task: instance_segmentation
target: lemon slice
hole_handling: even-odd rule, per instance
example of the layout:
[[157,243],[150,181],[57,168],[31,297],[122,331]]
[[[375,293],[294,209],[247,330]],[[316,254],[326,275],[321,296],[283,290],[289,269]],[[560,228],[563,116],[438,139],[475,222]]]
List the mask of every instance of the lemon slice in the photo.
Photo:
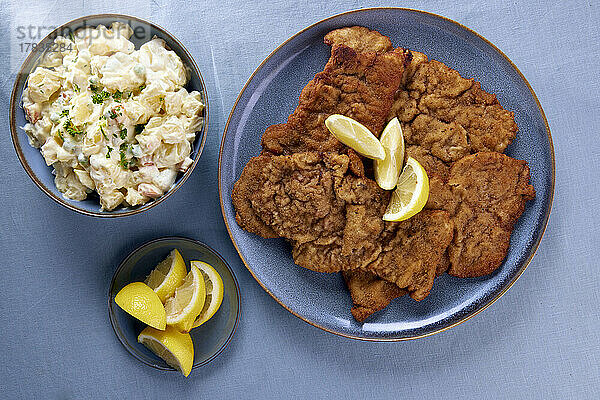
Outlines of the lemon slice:
[[183,284],[176,289],[174,296],[167,299],[164,306],[166,313],[166,323],[182,332],[189,332],[195,320],[202,311],[205,301],[205,285],[203,276],[198,267],[192,265],[190,271],[185,278]]
[[192,340],[188,333],[181,333],[172,327],[168,326],[164,331],[158,330],[151,327],[147,327],[138,335],[138,342],[144,345],[168,364],[182,373],[186,378],[190,373],[193,365],[194,357],[194,348]]
[[191,261],[191,265],[197,267],[201,272],[204,279],[205,286],[206,298],[203,308],[200,314],[193,323],[193,328],[200,326],[211,318],[217,311],[222,303],[224,288],[222,279],[216,270],[210,265],[201,261]]
[[125,311],[137,319],[154,328],[164,330],[166,325],[166,317],[165,310],[157,294],[148,286],[141,282],[135,282],[127,285],[119,291],[115,297],[115,303]]
[[386,126],[380,138],[380,142],[385,151],[386,155],[384,160],[374,160],[374,171],[375,179],[381,188],[388,190],[392,190],[396,186],[404,160],[404,155],[405,147],[403,133],[398,118],[394,118]]
[[397,187],[393,193],[385,213],[383,219],[387,221],[400,221],[405,220],[413,216],[422,210],[428,200],[429,190],[429,181],[426,172],[420,164],[413,157],[408,157],[406,164],[398,180]]
[[157,294],[163,304],[169,296],[170,298],[174,293],[176,288],[182,284],[187,273],[185,263],[181,255],[177,249],[174,249],[164,260],[159,263],[146,279],[144,282],[157,293]]
[[338,114],[334,114],[325,119],[325,124],[328,129],[338,140],[364,156],[369,158],[383,160],[385,157],[385,152],[380,142],[368,128],[351,118]]

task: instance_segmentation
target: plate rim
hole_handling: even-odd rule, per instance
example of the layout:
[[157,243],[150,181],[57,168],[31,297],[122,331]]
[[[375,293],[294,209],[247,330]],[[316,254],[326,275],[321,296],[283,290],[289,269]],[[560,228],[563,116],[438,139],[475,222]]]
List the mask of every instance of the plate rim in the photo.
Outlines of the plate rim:
[[[478,33],[462,24],[449,18],[430,12],[416,9],[400,7],[367,7],[339,13],[320,20],[295,33],[278,46],[257,66],[240,91],[233,105],[224,128],[219,151],[218,166],[218,188],[221,211],[226,228],[232,242],[241,260],[252,276],[259,284],[277,303],[296,317],[310,325],[335,335],[356,340],[375,342],[394,342],[418,339],[428,337],[446,331],[467,321],[484,311],[504,295],[514,284],[528,267],[537,250],[546,230],[553,203],[555,184],[555,155],[551,133],[547,119],[540,102],[532,87],[523,74],[507,55],[490,41]],[[533,98],[543,120],[548,140],[551,158],[551,173],[550,192],[548,200],[548,205],[543,216],[542,229],[534,241],[530,255],[521,266],[515,275],[497,294],[478,309],[469,313],[464,317],[444,327],[423,334],[405,337],[368,337],[345,333],[323,326],[300,315],[285,304],[267,288],[250,267],[244,257],[234,238],[227,219],[225,213],[222,183],[222,163],[224,146],[232,117],[242,96],[256,75],[262,68],[282,47],[301,34],[325,22],[346,15],[377,10],[397,10],[418,13],[437,18],[455,25],[480,39],[505,59],[516,72],[525,84]]]

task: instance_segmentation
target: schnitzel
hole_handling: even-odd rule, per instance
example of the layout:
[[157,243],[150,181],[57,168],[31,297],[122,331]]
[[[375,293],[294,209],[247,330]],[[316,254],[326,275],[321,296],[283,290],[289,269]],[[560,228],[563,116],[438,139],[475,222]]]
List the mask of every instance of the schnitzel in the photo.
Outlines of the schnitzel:
[[503,152],[516,135],[517,129],[513,113],[503,109],[495,95],[483,91],[479,82],[461,77],[458,72],[435,60],[428,61],[425,55],[413,56],[413,64],[409,70],[415,72],[407,76],[396,96],[390,117],[397,116],[401,122],[407,145],[417,145],[425,148],[434,156],[445,162],[454,162],[465,156],[476,152],[489,151]]
[[[458,72],[435,60],[429,60],[425,54],[413,51],[400,82],[390,114],[386,121],[396,117],[400,120],[406,144],[423,147],[433,156],[445,162],[452,162],[472,153],[486,151],[503,152],[516,135],[517,129],[513,113],[502,108],[495,95],[488,93],[481,89],[481,84],[473,79],[462,78]],[[335,30],[325,35],[325,42],[333,47],[341,45],[351,46],[356,52],[389,52],[393,47],[389,38],[375,31],[371,31],[363,27],[349,27]]]
[[529,184],[530,174],[529,167],[525,161],[517,160],[495,151],[470,155],[454,163],[451,169],[448,182],[458,202],[453,218],[455,225],[455,236],[449,248],[450,264],[449,274],[459,277],[475,277],[489,274],[498,268],[506,256],[509,246],[510,236],[514,225],[525,209],[525,203],[535,197],[534,187]]
[[345,225],[345,203],[335,195],[335,187],[340,186],[343,178],[347,172],[349,160],[347,156],[333,153],[313,153],[298,153],[288,156],[270,156],[262,155],[251,159],[245,167],[232,192],[232,198],[236,211],[236,219],[239,225],[249,231],[264,237],[283,237],[298,243],[314,241],[318,243],[331,243]]
[[320,272],[337,272],[358,269],[369,271],[407,290],[414,299],[420,300],[427,296],[433,284],[433,279],[443,260],[443,256],[452,238],[452,224],[446,211],[424,211],[404,222],[384,222],[382,218],[389,200],[389,192],[383,190],[371,179],[355,176],[349,170],[349,156],[332,153],[306,152],[280,156],[261,155],[250,160],[234,187],[232,197],[236,212],[236,221],[245,229],[266,237],[283,237],[292,243],[294,261],[300,266]]
[[362,322],[372,314],[388,306],[393,299],[403,296],[408,293],[406,290],[401,289],[395,284],[382,279],[372,273],[363,270],[357,269],[358,270],[346,271],[342,273],[352,297],[353,305],[351,312],[353,316],[358,322]]
[[374,260],[383,248],[378,240],[384,229],[382,217],[390,194],[383,190],[373,181],[367,178],[353,175],[349,168],[350,157],[334,153],[307,152],[281,156],[261,155],[250,160],[234,186],[232,198],[236,211],[236,220],[242,228],[264,237],[281,237],[290,241],[294,248],[293,253],[296,264],[320,272],[333,272],[365,266]]
[[334,152],[344,151],[345,146],[329,133],[324,124],[325,119],[331,114],[342,114],[357,120],[378,135],[384,127],[394,99],[394,94],[399,86],[405,66],[410,62],[410,52],[401,48],[383,53],[362,53],[343,44],[337,44],[332,49],[331,56],[324,69],[315,76],[301,92],[298,105],[285,124],[273,125],[267,128],[262,138],[263,151],[275,154],[286,154],[311,151]]
[[[534,198],[535,192],[530,184],[528,163],[501,154],[515,137],[517,130],[513,114],[503,109],[494,95],[483,91],[479,82],[461,77],[459,73],[421,53],[393,47],[389,37],[363,27],[350,27],[330,31],[323,40],[332,47],[330,60],[301,92],[298,105],[285,123],[269,126],[262,136],[263,153],[248,162],[234,186],[232,196],[237,222],[242,228],[266,238],[282,237],[291,242],[293,260],[297,265],[319,272],[342,272],[353,301],[352,315],[360,322],[385,307],[395,298],[407,294],[420,301],[430,294],[435,277],[447,272],[458,277],[473,277],[489,274],[500,266],[506,255],[513,225],[523,212],[526,202]],[[387,122],[396,116],[400,120],[406,145],[406,155],[415,158],[425,169],[429,178],[429,197],[424,210],[403,222],[385,222],[382,218],[392,193],[380,188],[373,179],[372,165],[329,133],[323,121],[331,114],[342,114],[357,120],[378,136]]]
[[388,228],[391,233],[388,240],[385,240],[381,255],[365,269],[390,282],[394,283],[400,288],[408,290],[412,298],[416,300],[422,300],[429,294],[439,265],[443,262],[445,252],[453,237],[453,225],[447,212],[440,210],[424,210],[407,220],[390,224]]

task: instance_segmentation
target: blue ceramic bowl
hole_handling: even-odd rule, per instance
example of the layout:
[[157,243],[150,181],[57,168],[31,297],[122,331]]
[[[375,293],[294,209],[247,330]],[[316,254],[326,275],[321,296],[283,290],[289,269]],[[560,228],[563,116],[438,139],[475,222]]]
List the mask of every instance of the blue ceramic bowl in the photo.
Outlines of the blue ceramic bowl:
[[[549,128],[541,107],[530,85],[512,62],[495,46],[473,31],[449,19],[421,11],[397,8],[375,8],[353,11],[327,18],[294,35],[267,57],[250,78],[235,103],[224,132],[219,161],[219,188],[224,219],[233,242],[245,264],[259,284],[280,304],[299,318],[321,329],[347,337],[380,341],[413,339],[443,331],[469,319],[489,306],[511,287],[525,269],[541,240],[551,208],[554,185],[554,155]],[[282,239],[263,239],[239,228],[235,220],[235,211],[231,201],[232,187],[249,159],[261,152],[260,137],[269,125],[285,122],[296,106],[301,89],[322,69],[330,55],[330,48],[323,43],[324,35],[335,28],[359,25],[374,29],[390,37],[394,45],[421,52],[480,82],[484,90],[496,94],[503,107],[514,112],[519,131],[517,137],[507,150],[509,156],[527,161],[531,169],[531,181],[537,192],[536,198],[528,203],[512,234],[510,249],[502,266],[491,275],[473,279],[459,279],[446,274],[436,280],[430,295],[419,303],[406,296],[397,300],[362,324],[356,322],[350,312],[352,301],[340,274],[320,274],[294,265],[289,245]]]
[[189,91],[195,90],[201,93],[205,104],[203,126],[197,134],[190,156],[194,161],[185,173],[179,175],[170,190],[160,197],[141,206],[133,207],[120,207],[112,211],[101,211],[98,196],[93,192],[85,201],[77,201],[64,198],[55,185],[51,167],[46,166],[45,162],[39,150],[29,145],[27,136],[21,128],[26,122],[21,99],[30,72],[34,70],[41,54],[35,51],[29,54],[17,75],[11,96],[10,105],[10,124],[12,140],[18,157],[26,172],[38,187],[51,198],[60,204],[74,211],[91,216],[106,217],[116,217],[136,214],[147,210],[164,201],[172,194],[181,187],[192,172],[201,155],[206,137],[209,110],[207,92],[202,76],[192,56],[178,40],[164,29],[152,23],[136,17],[118,14],[101,14],[82,17],[66,23],[49,33],[35,48],[45,49],[58,35],[64,35],[83,27],[94,27],[101,24],[107,26],[114,22],[121,22],[129,24],[134,31],[134,35],[129,39],[135,44],[136,49],[156,36],[164,40],[169,48],[175,52],[181,59],[190,72],[190,79],[185,88]]
[[116,336],[130,354],[140,361],[148,365],[161,370],[175,370],[137,341],[138,334],[147,326],[122,310],[114,301],[115,296],[123,287],[132,282],[143,281],[156,266],[162,260],[175,248],[179,250],[187,264],[192,260],[204,261],[214,267],[221,277],[224,285],[224,297],[220,308],[210,320],[190,332],[194,345],[194,368],[207,364],[218,356],[226,347],[233,337],[239,320],[240,310],[240,289],[236,278],[232,270],[219,254],[203,243],[190,239],[179,237],[166,237],[147,242],[129,254],[119,266],[114,275],[110,286],[108,299],[109,317]]

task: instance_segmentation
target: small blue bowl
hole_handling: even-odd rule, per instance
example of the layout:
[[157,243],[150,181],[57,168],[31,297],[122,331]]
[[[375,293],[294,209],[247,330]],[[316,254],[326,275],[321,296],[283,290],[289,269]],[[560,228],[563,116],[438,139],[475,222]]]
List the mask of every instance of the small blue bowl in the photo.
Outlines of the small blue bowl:
[[214,267],[221,277],[224,285],[224,295],[222,303],[219,309],[211,319],[200,326],[191,330],[190,334],[194,344],[194,360],[193,369],[207,364],[216,358],[227,346],[233,337],[239,320],[240,310],[240,289],[235,275],[224,259],[215,251],[203,243],[191,239],[180,237],[166,237],[150,241],[139,247],[127,256],[117,269],[114,275],[110,286],[108,299],[109,317],[116,336],[130,354],[143,363],[160,370],[171,371],[175,370],[143,345],[137,342],[138,335],[147,326],[122,310],[114,301],[115,296],[123,287],[132,282],[143,281],[161,260],[167,257],[170,251],[177,248],[188,265],[191,260],[203,261]]
[[152,23],[136,17],[119,14],[99,14],[78,18],[62,25],[57,28],[40,41],[36,48],[41,49],[47,48],[59,34],[67,37],[68,33],[84,27],[94,27],[100,25],[110,26],[114,21],[129,24],[135,32],[130,39],[137,49],[144,43],[156,36],[164,40],[168,48],[172,50],[180,57],[190,73],[190,79],[185,87],[189,91],[195,90],[201,93],[204,104],[204,118],[203,125],[197,134],[190,156],[194,161],[185,173],[179,175],[173,185],[164,195],[141,206],[131,207],[120,207],[111,211],[101,211],[98,197],[95,192],[89,195],[87,199],[80,201],[71,200],[63,197],[55,185],[51,167],[46,166],[45,162],[39,150],[29,145],[27,136],[21,128],[27,122],[21,105],[22,94],[27,82],[28,75],[37,65],[41,53],[34,51],[29,54],[16,77],[11,96],[9,114],[12,141],[19,160],[27,173],[37,186],[47,195],[58,203],[74,211],[87,215],[99,217],[115,217],[133,215],[147,210],[162,202],[182,186],[195,167],[201,155],[206,138],[209,108],[206,88],[201,74],[192,56],[176,38],[161,27]]

